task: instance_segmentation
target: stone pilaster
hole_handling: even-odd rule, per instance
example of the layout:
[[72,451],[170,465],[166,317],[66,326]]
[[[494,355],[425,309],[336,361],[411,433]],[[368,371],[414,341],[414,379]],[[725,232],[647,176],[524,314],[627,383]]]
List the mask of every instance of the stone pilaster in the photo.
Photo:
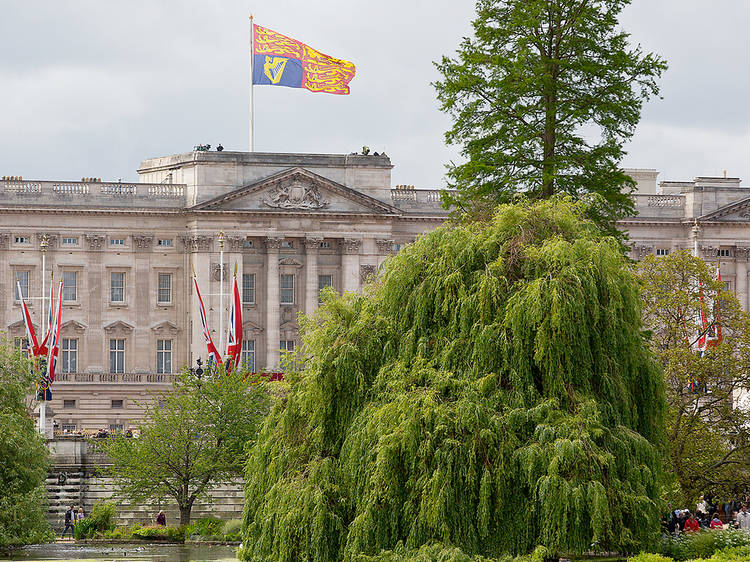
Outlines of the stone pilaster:
[[279,250],[283,238],[269,237],[265,239],[266,253],[266,326],[266,349],[265,368],[275,371],[279,366],[279,345],[280,307]]
[[748,310],[748,256],[750,252],[750,248],[746,247],[738,247],[735,249],[736,265],[736,295],[739,301],[741,308],[746,311]]
[[359,253],[361,246],[361,240],[357,239],[350,239],[348,238],[343,240],[341,247],[342,251],[341,261],[342,265],[342,277],[343,291],[357,291],[360,287],[360,277],[359,264],[360,258]]
[[305,305],[304,312],[308,315],[313,314],[318,306],[319,295],[318,294],[318,256],[320,245],[323,240],[323,237],[310,237],[305,239],[306,259],[306,274]]

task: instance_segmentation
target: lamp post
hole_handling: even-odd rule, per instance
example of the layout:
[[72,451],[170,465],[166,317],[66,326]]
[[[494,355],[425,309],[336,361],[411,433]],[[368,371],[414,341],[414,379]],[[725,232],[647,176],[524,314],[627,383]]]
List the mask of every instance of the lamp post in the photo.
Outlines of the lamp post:
[[223,230],[221,230],[218,235],[220,250],[220,295],[220,342],[219,351],[221,354],[225,354],[224,345],[224,335],[223,312],[223,285],[224,281],[223,268],[225,234]]
[[[42,255],[42,268],[41,272],[42,280],[41,307],[41,312],[40,327],[42,327],[44,323],[45,313],[45,288],[46,266],[46,252],[49,246],[48,236],[45,234],[41,236],[40,247]],[[46,401],[43,399],[46,398],[46,391],[43,389],[42,398],[40,402],[40,432],[46,439]],[[43,336],[43,333],[39,334]]]

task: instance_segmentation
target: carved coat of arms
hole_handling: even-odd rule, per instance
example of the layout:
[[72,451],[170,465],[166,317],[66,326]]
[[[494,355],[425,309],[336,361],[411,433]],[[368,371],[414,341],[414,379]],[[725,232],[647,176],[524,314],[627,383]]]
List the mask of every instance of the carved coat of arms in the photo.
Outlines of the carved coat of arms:
[[291,209],[320,209],[328,206],[329,202],[322,197],[317,187],[298,183],[294,183],[289,185],[280,185],[271,190],[267,196],[262,199],[262,203],[267,206],[272,208]]

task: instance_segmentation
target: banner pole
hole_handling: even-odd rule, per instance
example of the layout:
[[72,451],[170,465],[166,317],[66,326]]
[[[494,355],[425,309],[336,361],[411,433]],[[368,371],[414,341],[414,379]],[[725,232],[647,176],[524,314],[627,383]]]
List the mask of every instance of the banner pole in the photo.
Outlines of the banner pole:
[[250,78],[249,101],[249,114],[250,118],[249,129],[249,151],[254,152],[254,106],[253,85],[254,63],[254,32],[253,15],[249,14],[250,26]]

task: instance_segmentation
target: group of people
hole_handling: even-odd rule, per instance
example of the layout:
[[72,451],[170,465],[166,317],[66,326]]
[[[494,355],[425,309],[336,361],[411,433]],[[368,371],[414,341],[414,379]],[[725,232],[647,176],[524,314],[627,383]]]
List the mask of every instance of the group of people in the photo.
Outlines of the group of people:
[[74,531],[75,525],[84,519],[84,515],[83,508],[79,507],[76,511],[75,505],[70,505],[68,510],[66,510],[64,517],[65,527],[61,536],[61,538],[64,538],[67,531],[70,529],[71,538],[74,538]]
[[687,509],[672,510],[662,518],[662,526],[665,533],[674,534],[696,532],[702,529],[722,529],[727,527],[738,528],[750,532],[750,497],[743,501],[737,498],[718,505],[716,501],[712,499],[707,500],[701,494],[694,513]]

